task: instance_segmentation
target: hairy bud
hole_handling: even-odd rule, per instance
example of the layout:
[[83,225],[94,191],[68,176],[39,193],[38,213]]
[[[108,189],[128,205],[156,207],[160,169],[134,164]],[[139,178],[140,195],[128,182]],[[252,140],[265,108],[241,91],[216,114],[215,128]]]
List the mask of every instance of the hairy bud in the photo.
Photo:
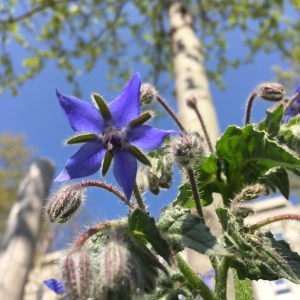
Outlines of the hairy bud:
[[186,103],[189,108],[194,109],[196,108],[197,103],[197,99],[195,95],[191,94],[186,100]]
[[203,141],[197,133],[186,134],[185,136],[176,138],[172,143],[172,153],[178,165],[184,168],[188,168],[194,164],[196,160],[200,160],[205,151],[204,145]]
[[73,252],[69,254],[66,258],[63,263],[63,276],[67,294],[70,299],[83,300],[93,297],[94,293],[93,284],[93,279],[94,273],[91,261],[89,255],[84,250],[79,252]]
[[270,82],[266,82],[259,85],[256,90],[257,96],[258,96],[263,99],[266,100],[270,101],[275,102],[282,100],[284,96],[285,92],[283,86],[277,83]]
[[57,221],[60,223],[64,223],[70,219],[76,212],[84,201],[84,195],[83,188],[78,184],[74,184],[76,185],[63,186],[55,193],[47,204],[46,211],[48,215],[51,222]]
[[157,96],[157,92],[155,88],[151,85],[148,83],[144,83],[141,85],[140,92],[140,104],[143,105],[147,105],[151,103],[156,97]]

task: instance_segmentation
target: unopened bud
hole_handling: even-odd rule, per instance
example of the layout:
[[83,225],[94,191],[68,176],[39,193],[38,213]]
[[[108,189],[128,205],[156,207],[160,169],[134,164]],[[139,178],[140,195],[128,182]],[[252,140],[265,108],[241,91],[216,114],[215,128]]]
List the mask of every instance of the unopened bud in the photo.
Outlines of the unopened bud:
[[175,138],[172,144],[172,152],[175,159],[178,164],[182,167],[187,168],[191,166],[195,163],[196,160],[200,160],[205,151],[203,141],[197,133],[191,133],[193,134],[188,134],[181,137]]
[[196,108],[197,104],[197,100],[196,96],[192,94],[193,95],[191,95],[186,99],[186,103],[189,108],[194,109]]
[[283,86],[277,83],[270,82],[266,82],[259,85],[256,90],[257,96],[265,100],[276,102],[282,100],[284,96],[285,92]]
[[48,215],[51,222],[56,221],[60,223],[64,223],[70,219],[77,211],[82,204],[84,200],[84,195],[83,188],[78,184],[74,184],[76,185],[63,186],[55,193],[47,204],[46,211]]
[[251,214],[252,216],[254,213],[254,209],[248,205],[243,205],[243,204],[241,205],[237,205],[233,208],[235,209],[231,212],[233,212],[236,218],[240,218],[243,219],[247,217],[247,216]]
[[148,83],[144,83],[141,85],[140,92],[140,104],[143,105],[147,105],[151,103],[156,97],[157,96],[157,92],[155,88],[151,85]]
[[84,300],[94,296],[94,289],[93,280],[94,272],[90,258],[86,251],[81,251],[79,252],[73,252],[67,256],[63,263],[63,272],[64,282],[66,287],[66,291],[69,298],[72,299]]

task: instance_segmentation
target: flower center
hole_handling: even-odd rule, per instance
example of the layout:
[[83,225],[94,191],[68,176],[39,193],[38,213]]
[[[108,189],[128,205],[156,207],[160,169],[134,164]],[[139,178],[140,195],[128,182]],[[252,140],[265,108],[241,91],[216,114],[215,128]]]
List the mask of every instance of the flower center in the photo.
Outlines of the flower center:
[[127,140],[125,134],[120,130],[116,128],[109,128],[109,129],[103,132],[103,140],[102,138],[103,143],[103,147],[109,151],[116,152],[120,152],[125,144]]

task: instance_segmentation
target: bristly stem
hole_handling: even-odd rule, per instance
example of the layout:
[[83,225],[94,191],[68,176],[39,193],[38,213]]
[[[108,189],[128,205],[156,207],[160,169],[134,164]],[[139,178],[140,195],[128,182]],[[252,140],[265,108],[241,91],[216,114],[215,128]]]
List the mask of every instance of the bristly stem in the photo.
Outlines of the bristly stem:
[[100,181],[94,180],[89,180],[81,182],[75,184],[83,188],[90,187],[99,187],[107,190],[114,194],[118,197],[130,207],[133,208],[137,207],[136,206],[132,201],[127,202],[126,196],[116,188],[111,185],[105,183]]
[[94,235],[95,234],[103,230],[112,228],[113,227],[120,226],[122,225],[122,221],[118,220],[119,221],[108,221],[104,223],[100,224],[90,228],[85,232],[79,236],[73,247],[74,250],[77,250],[81,248],[87,239]]
[[205,136],[206,141],[208,145],[210,152],[213,152],[213,149],[210,137],[209,136],[207,129],[201,114],[197,106],[198,105],[194,105],[192,108],[195,112],[197,116],[199,121],[200,121],[201,127]]
[[295,93],[287,103],[284,108],[284,112],[282,113],[286,113],[286,112],[292,105],[296,99],[300,96],[300,92],[296,92],[298,93]]
[[211,300],[215,299],[213,293],[201,279],[188,264],[181,256],[180,253],[176,254],[176,258],[178,265],[178,267],[182,274],[183,274],[187,281],[189,286],[193,289],[197,291],[204,300]]
[[275,222],[285,220],[293,220],[300,221],[300,216],[295,214],[283,214],[281,215],[270,217],[253,225],[252,224],[249,228],[250,232],[254,232],[256,230],[262,227]]
[[257,95],[257,92],[255,91],[253,91],[249,97],[248,101],[247,102],[246,110],[245,121],[245,127],[248,123],[249,125],[250,120],[251,112],[252,105],[254,100]]
[[138,186],[135,182],[134,189],[134,195],[137,202],[139,208],[145,211],[146,211],[146,207],[145,207],[143,199],[138,187]]
[[168,105],[162,98],[160,95],[157,95],[156,98],[159,103],[160,103],[173,119],[176,123],[182,132],[183,133],[187,133],[184,127],[176,115],[173,111]]
[[205,221],[203,212],[200,200],[199,192],[198,191],[195,177],[193,169],[189,167],[187,170],[188,175],[191,186],[194,199],[197,211],[202,223],[205,224]]
[[230,257],[223,257],[216,270],[216,285],[215,289],[216,299],[227,299],[226,292],[227,294],[227,285],[228,271],[232,261],[232,258]]

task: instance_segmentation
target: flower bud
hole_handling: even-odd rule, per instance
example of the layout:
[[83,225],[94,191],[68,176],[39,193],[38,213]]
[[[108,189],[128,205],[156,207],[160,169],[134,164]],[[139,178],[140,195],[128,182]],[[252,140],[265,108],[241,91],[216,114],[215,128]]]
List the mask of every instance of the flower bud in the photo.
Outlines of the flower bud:
[[186,103],[189,108],[194,109],[196,108],[197,104],[197,99],[195,95],[191,94],[186,100]]
[[155,88],[151,85],[148,83],[144,83],[141,85],[140,92],[140,105],[147,105],[151,103],[156,97],[157,96],[157,92]]
[[84,200],[84,195],[83,188],[78,184],[74,184],[76,185],[63,186],[55,193],[47,204],[46,211],[48,215],[51,222],[57,221],[60,223],[64,223],[70,219],[76,212],[83,202]]
[[69,254],[66,258],[63,263],[63,276],[67,294],[70,299],[85,300],[89,298],[94,296],[94,292],[93,279],[94,273],[91,261],[88,253],[84,251],[78,252],[73,252]]
[[285,92],[283,86],[277,83],[270,82],[266,82],[259,85],[256,90],[257,96],[258,96],[263,99],[266,100],[270,101],[275,102],[282,100],[284,96]]
[[187,168],[193,165],[197,159],[200,160],[205,151],[203,141],[197,133],[191,133],[175,139],[172,144],[172,152],[175,159],[179,166],[184,167],[182,168]]
[[242,200],[245,201],[251,201],[256,199],[262,195],[265,191],[265,186],[261,184],[255,184],[257,185],[248,186],[243,189],[240,194]]

